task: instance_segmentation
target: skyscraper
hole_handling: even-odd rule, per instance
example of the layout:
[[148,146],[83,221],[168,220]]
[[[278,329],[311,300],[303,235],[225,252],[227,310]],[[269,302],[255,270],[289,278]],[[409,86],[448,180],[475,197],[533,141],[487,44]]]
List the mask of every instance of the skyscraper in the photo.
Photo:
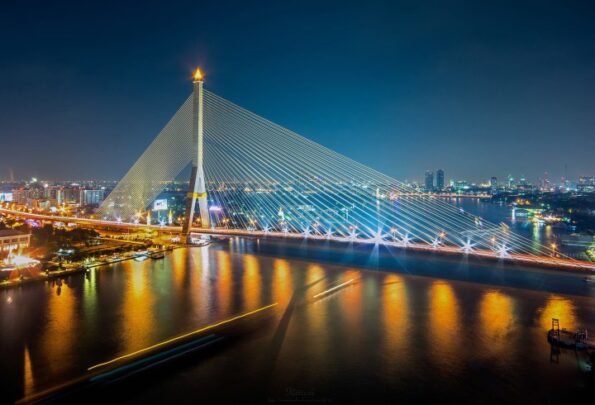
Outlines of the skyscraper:
[[443,191],[444,189],[444,172],[442,169],[438,169],[436,173],[436,189],[439,191]]
[[425,190],[428,191],[432,191],[434,187],[433,186],[434,175],[433,172],[428,170],[425,174]]
[[491,177],[490,183],[491,193],[493,195],[497,194],[497,190],[498,186],[497,181],[497,177],[493,176],[495,177]]

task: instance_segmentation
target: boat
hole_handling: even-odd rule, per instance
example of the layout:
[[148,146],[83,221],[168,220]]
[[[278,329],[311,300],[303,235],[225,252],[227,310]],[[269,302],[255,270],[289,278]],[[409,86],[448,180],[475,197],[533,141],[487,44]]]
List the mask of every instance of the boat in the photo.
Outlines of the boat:
[[137,253],[137,254],[134,258],[135,261],[139,261],[140,262],[148,259],[148,254],[145,250],[145,252],[141,252]]
[[150,257],[155,260],[159,259],[163,259],[165,256],[164,252],[160,251],[159,252],[155,252],[151,253]]

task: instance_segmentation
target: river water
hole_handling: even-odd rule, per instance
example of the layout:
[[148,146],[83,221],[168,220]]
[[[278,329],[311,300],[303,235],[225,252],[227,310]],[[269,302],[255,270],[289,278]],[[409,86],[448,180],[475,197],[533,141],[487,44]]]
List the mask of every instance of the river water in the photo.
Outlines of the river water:
[[511,207],[504,205],[495,204],[478,199],[460,198],[450,198],[449,202],[469,213],[476,215],[486,220],[496,224],[504,223],[515,233],[524,237],[531,241],[532,246],[535,252],[539,251],[539,246],[542,245],[549,247],[554,243],[557,247],[557,251],[572,258],[584,260],[587,259],[584,253],[585,247],[577,246],[566,242],[572,241],[571,235],[573,232],[570,226],[564,223],[550,224],[541,224],[532,222],[526,215],[526,210],[521,209],[517,209],[515,214]]
[[[173,250],[163,260],[129,261],[103,267],[56,282],[0,291],[0,378],[4,399],[11,401],[85,375],[91,366],[198,328],[276,302],[271,319],[257,330],[203,357],[193,359],[150,378],[150,383],[128,388],[128,396],[114,396],[114,400],[146,403],[165,398],[169,401],[194,402],[200,398],[209,401],[325,402],[362,401],[388,395],[407,401],[446,399],[467,402],[541,402],[593,393],[593,375],[585,371],[585,355],[566,350],[554,354],[545,337],[554,317],[566,328],[589,327],[595,332],[595,290],[579,276],[459,257],[447,257],[370,247],[295,241],[280,242],[235,238],[204,247]],[[318,295],[344,283],[349,283],[327,294]]]

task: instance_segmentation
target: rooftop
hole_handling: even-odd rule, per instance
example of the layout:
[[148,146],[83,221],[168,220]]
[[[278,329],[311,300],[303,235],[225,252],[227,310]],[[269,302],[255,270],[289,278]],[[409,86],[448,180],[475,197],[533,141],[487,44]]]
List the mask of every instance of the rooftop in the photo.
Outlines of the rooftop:
[[11,229],[7,229],[5,230],[0,230],[0,237],[21,236],[26,235],[26,234],[20,231]]

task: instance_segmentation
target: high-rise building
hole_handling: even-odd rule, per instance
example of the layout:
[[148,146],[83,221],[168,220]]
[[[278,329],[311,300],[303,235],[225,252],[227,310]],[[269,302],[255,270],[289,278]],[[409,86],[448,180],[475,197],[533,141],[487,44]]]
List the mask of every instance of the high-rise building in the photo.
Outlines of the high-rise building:
[[585,192],[594,192],[595,190],[595,176],[580,176],[579,179],[577,189],[578,187],[578,191]]
[[490,184],[491,194],[493,195],[497,194],[498,190],[498,188],[497,177],[493,176],[492,178],[491,176]]
[[62,202],[67,204],[72,203],[80,203],[80,188],[78,187],[69,187],[63,189],[63,200]]
[[57,204],[59,204],[60,205],[65,203],[65,197],[64,188],[62,187],[57,187],[55,191],[54,199],[56,200]]
[[432,191],[434,187],[433,182],[434,184],[434,176],[433,172],[428,170],[425,174],[425,190],[428,191]]
[[442,169],[438,169],[436,173],[436,189],[439,191],[443,191],[444,189],[444,172]]
[[95,205],[99,205],[103,201],[104,195],[104,191],[100,189],[95,189],[91,190],[87,189],[80,189],[80,205],[82,206]]
[[20,188],[18,189],[14,189],[12,190],[13,196],[13,201],[19,204],[26,204],[28,197],[28,190],[24,188]]

